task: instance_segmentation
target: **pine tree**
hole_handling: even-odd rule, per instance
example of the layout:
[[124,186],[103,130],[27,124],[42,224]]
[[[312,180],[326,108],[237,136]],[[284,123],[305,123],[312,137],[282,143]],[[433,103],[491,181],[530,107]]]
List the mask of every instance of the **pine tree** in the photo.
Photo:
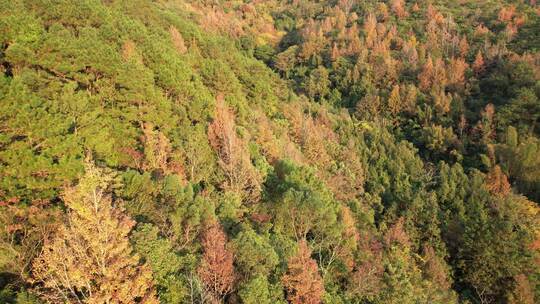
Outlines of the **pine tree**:
[[532,304],[536,303],[535,300],[535,293],[533,287],[525,274],[520,274],[514,277],[516,284],[515,288],[509,298],[509,304]]
[[46,240],[42,253],[33,263],[33,278],[41,295],[45,300],[55,302],[102,303],[158,303],[154,293],[152,275],[148,267],[140,264],[139,257],[133,254],[128,236],[135,222],[124,214],[117,201],[112,200],[110,192],[114,182],[114,174],[86,162],[86,171],[78,185],[66,188],[62,198],[69,211],[67,223],[62,226],[53,238]]

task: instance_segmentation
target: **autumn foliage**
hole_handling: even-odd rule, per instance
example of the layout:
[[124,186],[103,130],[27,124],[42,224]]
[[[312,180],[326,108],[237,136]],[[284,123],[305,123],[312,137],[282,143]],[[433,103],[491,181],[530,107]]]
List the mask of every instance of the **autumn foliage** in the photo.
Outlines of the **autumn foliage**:
[[321,303],[324,290],[322,279],[318,271],[317,263],[311,257],[311,252],[306,241],[302,239],[299,243],[299,248],[297,254],[289,259],[287,273],[283,276],[282,280],[287,292],[287,299],[293,304],[317,304]]
[[203,249],[203,255],[200,265],[198,269],[198,273],[202,281],[214,300],[222,299],[233,290],[236,277],[233,262],[233,255],[228,247],[227,238],[219,223],[215,222],[207,223],[207,228],[203,231],[201,238],[201,242]]
[[87,162],[85,174],[78,185],[66,188],[63,195],[63,201],[69,209],[67,221],[54,236],[46,240],[41,255],[34,260],[32,269],[33,279],[37,284],[37,289],[44,299],[53,302],[107,303],[158,303],[153,287],[152,274],[149,268],[140,262],[139,257],[133,254],[128,236],[135,222],[125,215],[117,202],[113,201],[110,193],[114,178],[112,174]]
[[219,95],[216,101],[216,109],[214,121],[210,125],[208,129],[208,138],[210,143],[218,155],[219,159],[219,163],[225,174],[226,180],[224,184],[224,188],[239,193],[244,193],[245,198],[252,202],[257,200],[260,192],[260,177],[252,165],[249,153],[245,141],[237,135],[236,127],[233,114],[227,105],[222,95]]

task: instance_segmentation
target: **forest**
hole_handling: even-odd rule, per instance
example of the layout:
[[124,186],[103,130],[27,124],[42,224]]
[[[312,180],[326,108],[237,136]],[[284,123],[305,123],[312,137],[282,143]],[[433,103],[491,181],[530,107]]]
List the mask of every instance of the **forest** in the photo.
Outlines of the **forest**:
[[0,304],[83,304],[324,304],[540,304],[540,3],[531,0],[0,0]]

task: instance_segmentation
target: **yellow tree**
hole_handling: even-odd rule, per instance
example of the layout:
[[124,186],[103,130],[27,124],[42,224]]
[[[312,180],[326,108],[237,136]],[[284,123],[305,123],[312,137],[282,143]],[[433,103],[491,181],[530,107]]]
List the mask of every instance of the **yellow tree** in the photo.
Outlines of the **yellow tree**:
[[392,90],[388,99],[388,107],[392,115],[396,115],[397,114],[401,111],[402,103],[400,93],[400,89],[399,85],[394,85]]
[[110,191],[115,180],[114,174],[104,169],[100,169],[88,162],[85,173],[78,185],[66,188],[62,198],[68,210],[67,223],[61,226],[54,236],[46,240],[42,252],[33,262],[33,280],[40,294],[45,300],[55,303],[63,302],[68,303],[158,303],[153,286],[152,274],[148,267],[140,263],[139,256],[133,255],[128,236],[135,222],[129,218],[111,197]]
[[364,30],[366,38],[366,44],[368,48],[373,48],[374,44],[377,39],[377,32],[376,28],[377,26],[377,22],[376,18],[374,14],[369,14],[366,19],[365,23],[364,24]]

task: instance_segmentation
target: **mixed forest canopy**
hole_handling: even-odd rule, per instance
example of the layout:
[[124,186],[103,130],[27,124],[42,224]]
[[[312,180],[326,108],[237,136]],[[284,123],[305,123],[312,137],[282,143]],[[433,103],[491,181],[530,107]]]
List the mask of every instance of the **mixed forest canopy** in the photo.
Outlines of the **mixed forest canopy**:
[[400,304],[440,303],[487,304],[532,304],[540,302],[540,5],[534,0],[233,0],[0,0],[0,303],[21,304],[53,303]]

